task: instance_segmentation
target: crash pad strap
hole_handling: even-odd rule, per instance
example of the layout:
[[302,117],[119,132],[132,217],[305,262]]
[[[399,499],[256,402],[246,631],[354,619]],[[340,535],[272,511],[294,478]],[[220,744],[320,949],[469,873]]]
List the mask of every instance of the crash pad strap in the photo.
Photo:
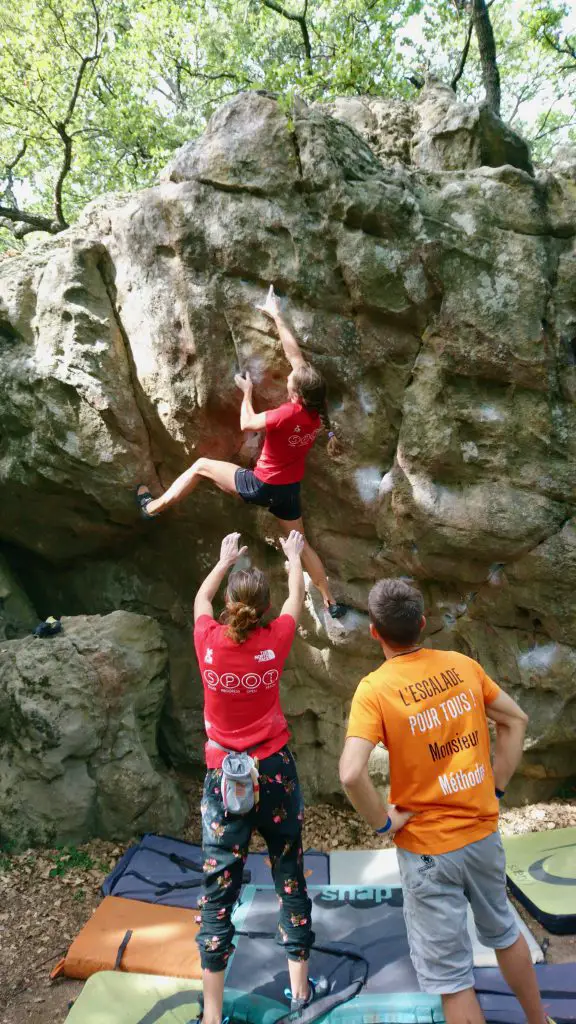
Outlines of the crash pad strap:
[[120,969],[121,963],[123,957],[129,942],[133,934],[133,930],[129,928],[126,932],[118,948],[116,959],[114,965],[114,969],[115,971]]
[[[330,993],[315,1000],[307,1007],[298,1013],[298,1024],[311,1024],[320,1018],[328,1014],[338,1007],[348,1002],[360,993],[366,982],[369,970],[369,963],[363,953],[357,948],[351,945],[342,943],[315,944],[310,949],[314,951],[353,961],[360,966],[358,975],[349,985],[337,992]],[[236,932],[237,935],[255,939],[275,939],[275,933],[243,930]],[[294,1024],[294,1018],[290,1012],[278,1018],[275,1024]]]
[[[160,897],[177,890],[185,890],[200,887],[203,883],[203,866],[200,862],[191,860],[175,853],[168,853],[142,843],[139,848],[163,857],[164,857],[182,869],[181,871],[192,870],[198,873],[201,877],[181,882],[158,881],[150,878],[133,869],[129,869],[123,873],[122,878],[133,877],[149,885],[154,888],[154,895]],[[242,878],[242,884],[251,884],[251,872],[244,868]]]

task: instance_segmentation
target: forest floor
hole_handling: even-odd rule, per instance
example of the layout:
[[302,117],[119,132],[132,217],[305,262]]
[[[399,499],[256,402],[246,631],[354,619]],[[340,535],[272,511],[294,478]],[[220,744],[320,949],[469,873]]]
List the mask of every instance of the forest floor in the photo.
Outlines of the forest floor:
[[[67,979],[50,982],[49,973],[100,901],[100,887],[105,877],[127,845],[94,841],[77,847],[55,850],[30,850],[16,856],[0,854],[0,1024],[63,1024],[70,1004],[79,994],[83,983]],[[384,847],[391,844],[387,840],[376,841],[373,833],[351,810],[321,804],[307,808],[304,846],[325,851]],[[541,831],[576,825],[576,801],[558,800],[505,811],[501,814],[501,828],[504,834]],[[532,919],[522,907],[517,908],[539,942],[548,941],[546,960],[553,963],[576,961],[576,936],[553,936]],[[194,813],[185,836],[191,842],[200,842],[199,816]],[[199,805],[199,783],[189,782],[190,800],[193,808]],[[253,850],[264,848],[261,839],[254,837]]]

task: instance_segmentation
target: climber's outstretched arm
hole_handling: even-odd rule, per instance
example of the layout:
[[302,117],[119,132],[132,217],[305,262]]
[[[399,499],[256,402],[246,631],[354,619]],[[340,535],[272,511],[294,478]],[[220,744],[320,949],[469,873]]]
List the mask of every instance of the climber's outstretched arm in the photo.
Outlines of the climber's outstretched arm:
[[264,305],[257,305],[256,308],[267,314],[275,323],[286,357],[290,363],[293,370],[303,365],[307,362],[301,350],[298,342],[282,316],[278,299],[274,291],[273,285],[271,285]]
[[266,412],[256,413],[253,408],[252,401],[252,395],[253,383],[249,373],[246,373],[245,377],[239,374],[235,376],[235,382],[238,388],[243,391],[243,397],[240,418],[240,425],[242,430],[263,430],[266,426]]
[[240,533],[233,533],[224,537],[221,546],[220,557],[217,563],[201,585],[196,595],[194,606],[194,617],[195,621],[203,615],[213,616],[212,602],[220,586],[228,572],[242,554],[246,554],[247,546],[239,547]]

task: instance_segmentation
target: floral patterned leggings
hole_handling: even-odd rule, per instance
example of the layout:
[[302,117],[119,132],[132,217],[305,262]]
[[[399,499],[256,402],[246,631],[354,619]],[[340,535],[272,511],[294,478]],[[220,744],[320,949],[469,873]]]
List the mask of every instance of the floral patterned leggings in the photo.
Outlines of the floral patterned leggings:
[[260,762],[260,799],[258,807],[243,816],[225,814],[221,793],[222,769],[209,770],[206,775],[202,805],[204,873],[204,894],[199,901],[201,925],[197,938],[203,967],[213,972],[223,971],[232,950],[234,929],[230,919],[242,884],[242,876],[252,832],[258,830],[267,844],[273,878],[280,905],[277,941],[285,947],[288,958],[296,961],[307,960],[315,937],[311,927],[311,907],[304,875],[302,841],[303,803],[294,760],[289,750],[284,749]]

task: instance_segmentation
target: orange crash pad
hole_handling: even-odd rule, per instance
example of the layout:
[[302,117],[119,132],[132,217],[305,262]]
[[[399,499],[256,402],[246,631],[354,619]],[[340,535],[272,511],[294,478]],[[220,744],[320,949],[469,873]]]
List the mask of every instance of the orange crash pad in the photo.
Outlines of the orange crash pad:
[[52,979],[61,975],[84,980],[99,971],[111,970],[187,978],[201,978],[201,969],[199,955],[195,939],[199,928],[195,911],[176,907],[150,904],[134,900],[111,896],[105,898],[73,942],[65,958],[59,962],[51,974]]

